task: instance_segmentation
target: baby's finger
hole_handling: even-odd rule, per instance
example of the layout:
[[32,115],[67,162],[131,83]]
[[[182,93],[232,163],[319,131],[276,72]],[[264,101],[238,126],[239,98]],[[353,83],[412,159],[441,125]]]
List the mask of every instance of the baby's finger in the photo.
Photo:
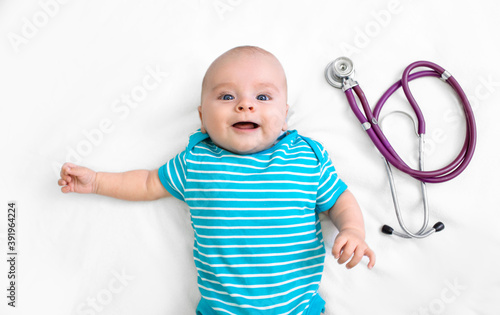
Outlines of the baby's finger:
[[67,193],[71,192],[71,188],[68,186],[64,186],[61,188],[61,192],[66,193]]
[[71,168],[77,166],[71,163],[67,162],[66,163],[65,162],[61,168],[61,172],[60,173],[61,177],[62,177],[68,174],[68,172]]
[[66,186],[67,184],[67,182],[65,180],[61,179],[58,180],[58,185],[61,186]]
[[60,176],[62,179],[66,174],[66,163],[61,167]]
[[364,251],[359,248],[357,248],[354,253],[354,254],[352,258],[346,266],[346,268],[350,269],[354,267],[360,262],[364,255]]
[[348,242],[344,247],[342,250],[342,253],[339,258],[338,261],[339,264],[343,264],[349,260],[353,254],[355,249],[355,247],[354,247]]
[[369,259],[368,268],[371,269],[373,268],[376,262],[376,256],[374,252],[369,247],[365,252],[365,257],[366,255]]
[[86,174],[87,168],[75,165],[69,169],[68,174],[74,176],[82,176]]
[[63,174],[61,174],[61,177],[58,182],[63,181],[66,183],[63,185],[66,185],[72,181],[72,180],[71,176]]
[[344,246],[346,242],[346,240],[340,238],[336,238],[334,244],[332,248],[332,253],[334,257],[334,258],[338,259],[340,256],[341,251]]

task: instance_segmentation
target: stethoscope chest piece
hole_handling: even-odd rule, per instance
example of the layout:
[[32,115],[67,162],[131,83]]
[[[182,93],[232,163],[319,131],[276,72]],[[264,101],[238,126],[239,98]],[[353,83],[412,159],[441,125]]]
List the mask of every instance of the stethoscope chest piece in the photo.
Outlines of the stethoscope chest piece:
[[353,62],[349,58],[345,57],[339,57],[328,64],[325,70],[325,75],[327,82],[331,85],[336,88],[342,88],[346,79],[354,77],[354,69]]

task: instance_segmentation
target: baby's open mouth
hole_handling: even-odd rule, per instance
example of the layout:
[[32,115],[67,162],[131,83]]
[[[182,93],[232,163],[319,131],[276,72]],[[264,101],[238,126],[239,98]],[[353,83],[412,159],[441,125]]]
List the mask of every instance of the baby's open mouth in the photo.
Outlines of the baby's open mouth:
[[259,125],[255,123],[251,122],[238,122],[232,125],[232,126],[238,129],[255,129],[259,127]]

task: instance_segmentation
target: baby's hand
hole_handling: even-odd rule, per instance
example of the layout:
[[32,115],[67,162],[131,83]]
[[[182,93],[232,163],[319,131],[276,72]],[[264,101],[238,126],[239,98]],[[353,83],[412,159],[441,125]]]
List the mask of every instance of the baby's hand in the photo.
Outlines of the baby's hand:
[[346,266],[349,270],[350,269],[357,265],[361,260],[363,256],[367,256],[369,259],[368,268],[372,269],[375,263],[375,255],[373,251],[369,248],[361,234],[361,233],[354,229],[345,229],[338,234],[336,238],[332,249],[332,253],[335,258],[338,259],[338,263],[341,264],[345,263],[352,255],[352,258]]
[[58,185],[63,186],[60,190],[64,193],[72,192],[83,193],[94,193],[96,190],[95,184],[96,172],[84,167],[78,166],[70,163],[66,163],[62,166],[60,176],[62,177],[58,181]]

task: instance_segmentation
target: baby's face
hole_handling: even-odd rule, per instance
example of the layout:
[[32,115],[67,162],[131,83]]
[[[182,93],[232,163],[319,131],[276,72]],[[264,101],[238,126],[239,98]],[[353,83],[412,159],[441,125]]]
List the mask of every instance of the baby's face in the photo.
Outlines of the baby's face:
[[202,125],[202,132],[208,133],[215,144],[231,152],[241,154],[248,154],[258,152],[271,147],[282,132],[287,130],[286,118],[288,109],[286,93],[286,80],[284,72],[278,61],[272,56],[256,53],[238,53],[240,54],[227,56],[218,61],[206,75],[199,112]]

